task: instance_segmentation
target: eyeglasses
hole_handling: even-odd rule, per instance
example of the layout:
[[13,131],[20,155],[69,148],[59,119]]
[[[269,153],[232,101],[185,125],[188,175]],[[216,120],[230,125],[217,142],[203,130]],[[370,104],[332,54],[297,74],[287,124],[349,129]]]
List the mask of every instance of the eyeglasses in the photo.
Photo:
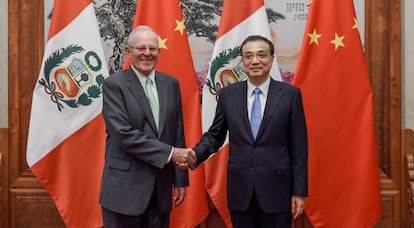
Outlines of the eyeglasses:
[[143,53],[147,51],[148,49],[150,53],[155,53],[159,50],[158,49],[157,47],[153,47],[149,46],[150,47],[144,46],[138,46],[136,47],[132,46],[128,46],[131,48],[141,53]]
[[266,52],[258,52],[257,54],[253,53],[247,53],[242,56],[243,59],[247,61],[251,61],[255,59],[261,61],[259,60],[264,60],[270,56],[270,53]]

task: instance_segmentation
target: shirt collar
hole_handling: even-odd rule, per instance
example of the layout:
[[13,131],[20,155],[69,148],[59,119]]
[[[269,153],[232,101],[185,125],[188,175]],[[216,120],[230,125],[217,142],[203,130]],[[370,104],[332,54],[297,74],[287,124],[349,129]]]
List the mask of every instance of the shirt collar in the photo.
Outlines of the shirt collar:
[[249,79],[247,81],[247,91],[248,96],[252,95],[254,89],[259,87],[264,96],[268,96],[267,95],[269,89],[270,81],[270,77],[268,77],[261,85],[257,86],[256,86],[251,83]]
[[131,65],[131,67],[134,72],[137,76],[140,82],[144,87],[146,82],[147,77],[151,78],[151,79],[155,84],[155,73],[154,69],[148,76],[146,76],[141,73]]

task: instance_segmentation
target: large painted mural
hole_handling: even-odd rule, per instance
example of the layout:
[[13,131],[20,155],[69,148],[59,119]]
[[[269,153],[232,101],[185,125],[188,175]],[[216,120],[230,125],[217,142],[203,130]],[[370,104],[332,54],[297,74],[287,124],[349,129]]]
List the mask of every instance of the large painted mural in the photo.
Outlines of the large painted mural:
[[[265,4],[273,41],[276,48],[276,55],[282,76],[283,81],[291,83],[293,79],[306,23],[310,0],[265,0]],[[181,0],[181,5],[185,19],[187,32],[189,39],[195,69],[201,91],[207,74],[210,62],[221,13],[221,8],[223,0]],[[121,69],[124,58],[124,49],[128,33],[130,32],[135,14],[136,5],[139,0],[94,0],[95,7],[100,29],[102,41],[104,45],[106,55],[111,73]],[[363,12],[364,0],[354,0],[357,11],[357,15],[362,33],[360,37],[363,37],[363,18],[364,20]],[[45,0],[45,30],[47,33],[53,4],[53,0]],[[237,6],[234,6],[234,13],[237,13]]]

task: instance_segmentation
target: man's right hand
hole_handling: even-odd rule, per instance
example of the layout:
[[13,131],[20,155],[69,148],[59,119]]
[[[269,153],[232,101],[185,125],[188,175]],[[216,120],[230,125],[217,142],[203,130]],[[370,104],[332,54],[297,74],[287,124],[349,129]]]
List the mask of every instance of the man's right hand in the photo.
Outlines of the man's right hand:
[[195,164],[196,158],[195,152],[190,148],[184,149],[186,148],[175,148],[174,146],[173,151],[172,157],[171,159],[174,163],[176,165],[181,169],[188,169],[186,168],[191,167]]

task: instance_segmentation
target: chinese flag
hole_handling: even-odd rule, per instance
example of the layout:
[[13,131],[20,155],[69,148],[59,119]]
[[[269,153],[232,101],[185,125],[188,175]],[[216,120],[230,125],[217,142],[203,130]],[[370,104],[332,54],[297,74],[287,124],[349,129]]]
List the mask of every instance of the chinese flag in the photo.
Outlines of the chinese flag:
[[[138,3],[133,28],[139,25],[146,25],[151,27],[159,34],[159,40],[160,54],[156,70],[169,74],[177,78],[180,83],[183,107],[184,125],[185,135],[187,147],[193,147],[197,143],[201,136],[201,112],[199,92],[196,75],[188,42],[184,20],[179,0],[139,0]],[[201,223],[206,217],[209,211],[204,184],[204,170],[202,166],[194,171],[189,170],[190,185],[187,189],[184,202],[172,211],[170,227],[188,228],[192,228]],[[130,64],[128,59],[124,67]]]
[[[32,103],[27,148],[27,162],[32,171],[43,185],[50,195],[67,227],[77,228],[82,227],[89,228],[102,227],[101,207],[98,202],[99,191],[104,160],[105,132],[105,125],[101,115],[102,103],[101,87],[104,80],[108,75],[108,71],[93,5],[92,0],[55,0],[47,44],[46,44],[40,73],[34,89]],[[41,225],[31,224],[35,228]]]
[[352,0],[313,0],[311,4],[294,84],[300,88],[303,94],[305,113],[307,121],[309,142],[309,197],[306,202],[305,209],[308,216],[314,227],[342,228],[357,227],[373,227],[378,221],[381,216],[381,202],[373,107],[373,96],[362,47],[354,7]]

